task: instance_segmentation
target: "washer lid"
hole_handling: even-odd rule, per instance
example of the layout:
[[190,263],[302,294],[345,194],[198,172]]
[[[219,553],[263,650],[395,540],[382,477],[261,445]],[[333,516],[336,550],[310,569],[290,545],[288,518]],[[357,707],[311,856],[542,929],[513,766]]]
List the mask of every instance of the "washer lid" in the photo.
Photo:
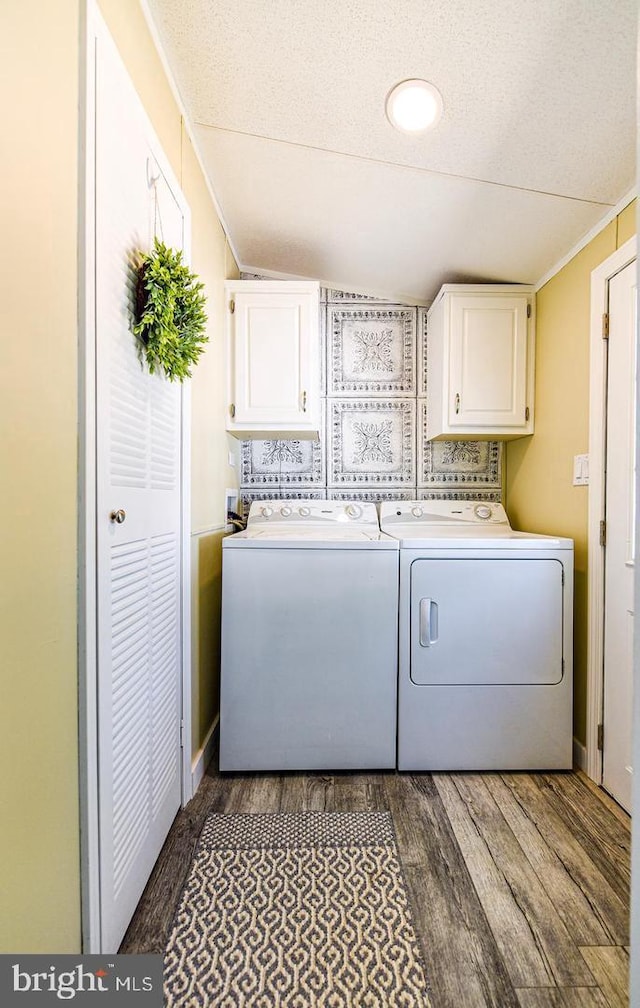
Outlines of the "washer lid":
[[282,527],[275,529],[250,529],[225,537],[222,543],[224,549],[246,548],[253,549],[316,549],[385,550],[399,551],[400,541],[376,530],[370,532],[353,529],[348,529],[337,531],[324,528],[306,528],[296,527],[287,529]]

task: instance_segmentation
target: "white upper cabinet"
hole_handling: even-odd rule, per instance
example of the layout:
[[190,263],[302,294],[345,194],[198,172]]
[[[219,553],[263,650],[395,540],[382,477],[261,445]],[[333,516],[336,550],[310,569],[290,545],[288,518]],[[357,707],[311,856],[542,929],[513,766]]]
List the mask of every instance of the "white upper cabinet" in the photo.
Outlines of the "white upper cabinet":
[[319,284],[314,282],[274,281],[239,281],[226,281],[228,383],[229,395],[227,430],[238,438],[282,438],[319,439],[320,425]]
[[533,378],[534,354],[533,288],[520,285],[464,285],[450,284],[442,287],[427,315],[427,439],[467,440],[484,438],[507,440],[533,433]]

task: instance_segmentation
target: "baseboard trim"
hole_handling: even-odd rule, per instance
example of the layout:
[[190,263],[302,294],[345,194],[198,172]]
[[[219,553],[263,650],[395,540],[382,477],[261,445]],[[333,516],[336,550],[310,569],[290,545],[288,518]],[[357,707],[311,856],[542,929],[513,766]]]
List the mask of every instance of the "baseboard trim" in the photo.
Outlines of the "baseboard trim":
[[194,795],[204,775],[213,754],[219,722],[219,715],[216,716],[205,737],[203,745],[194,756],[192,762],[192,795]]
[[574,768],[580,769],[586,772],[587,764],[587,753],[586,746],[579,742],[574,736],[573,741],[573,762]]

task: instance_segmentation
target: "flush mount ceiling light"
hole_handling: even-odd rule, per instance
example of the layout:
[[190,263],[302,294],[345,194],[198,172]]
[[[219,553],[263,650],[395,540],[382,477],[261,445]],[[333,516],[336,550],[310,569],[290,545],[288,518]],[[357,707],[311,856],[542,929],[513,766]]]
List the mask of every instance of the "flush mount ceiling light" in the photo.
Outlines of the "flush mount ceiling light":
[[442,114],[443,108],[442,96],[436,87],[427,81],[419,79],[410,79],[398,83],[389,93],[386,100],[386,114],[391,124],[400,131],[411,134],[423,132],[435,126]]

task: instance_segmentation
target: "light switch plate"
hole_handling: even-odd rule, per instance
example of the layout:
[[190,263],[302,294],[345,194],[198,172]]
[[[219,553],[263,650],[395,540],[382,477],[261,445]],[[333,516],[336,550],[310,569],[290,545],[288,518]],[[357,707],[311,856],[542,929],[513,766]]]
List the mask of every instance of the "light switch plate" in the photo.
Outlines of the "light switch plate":
[[589,484],[589,458],[588,454],[580,454],[574,456],[573,465],[573,486],[585,486]]

